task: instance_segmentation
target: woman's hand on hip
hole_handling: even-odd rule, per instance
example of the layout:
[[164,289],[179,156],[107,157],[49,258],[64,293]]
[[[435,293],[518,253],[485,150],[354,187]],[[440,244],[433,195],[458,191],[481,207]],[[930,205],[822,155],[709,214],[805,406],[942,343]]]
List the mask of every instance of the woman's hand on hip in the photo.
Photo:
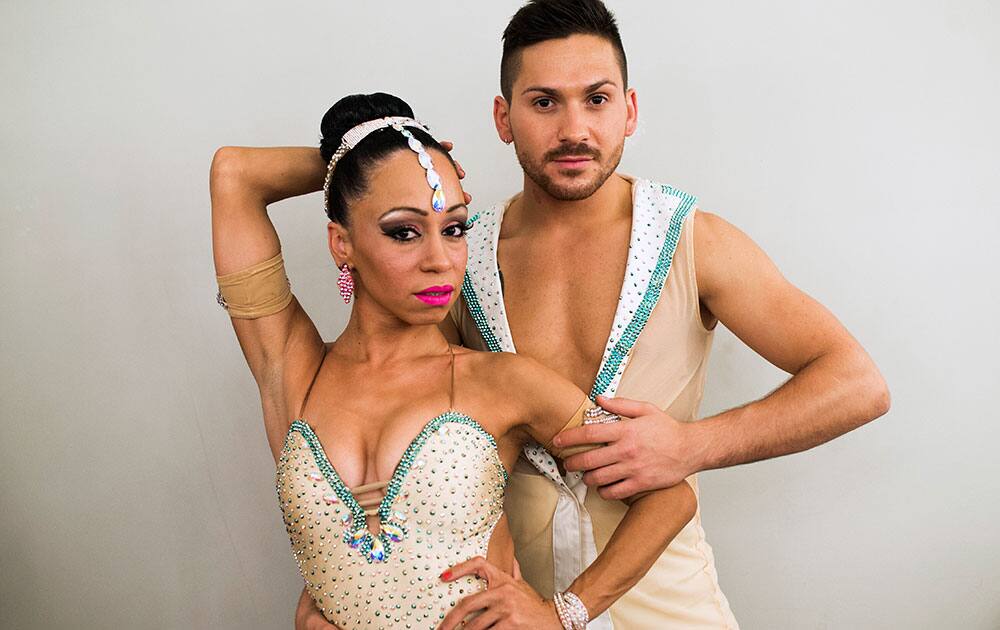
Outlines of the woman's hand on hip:
[[[502,630],[526,629],[535,630],[563,630],[552,602],[544,600],[529,584],[522,579],[515,564],[515,576],[510,576],[480,555],[453,567],[441,575],[442,580],[451,581],[464,576],[474,575],[487,581],[487,590],[463,598],[446,616],[439,626],[439,630],[451,630],[458,628],[465,630],[481,630],[487,628]],[[463,623],[466,617],[477,614]]]

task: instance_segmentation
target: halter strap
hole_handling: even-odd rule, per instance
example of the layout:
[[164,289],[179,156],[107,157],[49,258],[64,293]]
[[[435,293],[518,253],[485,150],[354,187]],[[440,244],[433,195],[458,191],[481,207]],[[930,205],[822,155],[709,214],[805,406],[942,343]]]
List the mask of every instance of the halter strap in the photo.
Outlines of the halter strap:
[[[313,387],[324,364],[328,352],[325,343],[323,349],[323,354],[308,387],[297,417],[304,420],[304,412]],[[450,342],[448,346],[450,357],[450,375],[449,410],[453,410],[455,401],[455,353]],[[357,497],[384,489],[390,481],[377,481],[359,486],[350,491]],[[355,499],[364,510],[366,515],[373,516],[378,514],[378,509],[381,499],[371,499],[363,500]]]
[[451,375],[450,380],[449,403],[449,410],[454,410],[455,400],[455,355],[451,344],[449,342],[450,362],[450,371]]

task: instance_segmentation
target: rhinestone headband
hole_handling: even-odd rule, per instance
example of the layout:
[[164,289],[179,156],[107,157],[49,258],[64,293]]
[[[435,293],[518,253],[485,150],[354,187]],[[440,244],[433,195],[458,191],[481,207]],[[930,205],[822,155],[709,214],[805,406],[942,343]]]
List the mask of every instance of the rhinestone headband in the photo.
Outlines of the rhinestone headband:
[[354,148],[366,137],[375,131],[388,127],[392,127],[406,138],[409,148],[417,155],[420,165],[425,169],[427,182],[432,191],[432,207],[437,213],[444,210],[446,201],[440,177],[434,168],[432,159],[423,145],[406,127],[413,127],[429,133],[429,129],[421,123],[409,117],[396,116],[367,121],[352,128],[345,133],[340,144],[334,153],[328,166],[323,188],[325,209],[329,214],[329,195],[331,179],[336,165],[348,151]]

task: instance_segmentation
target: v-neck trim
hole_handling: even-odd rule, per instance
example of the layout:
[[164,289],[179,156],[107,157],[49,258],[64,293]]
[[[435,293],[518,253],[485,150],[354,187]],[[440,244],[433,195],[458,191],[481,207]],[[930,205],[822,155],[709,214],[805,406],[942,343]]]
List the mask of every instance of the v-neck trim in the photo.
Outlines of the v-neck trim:
[[386,488],[386,493],[379,505],[377,513],[380,526],[379,535],[373,535],[368,526],[366,512],[334,466],[315,431],[305,418],[299,418],[292,422],[286,434],[286,446],[293,432],[298,432],[305,441],[311,452],[319,472],[342,503],[350,510],[352,517],[351,527],[346,529],[343,537],[345,542],[354,548],[360,548],[362,554],[369,562],[385,560],[390,554],[393,543],[399,542],[407,535],[407,528],[393,511],[396,500],[411,469],[417,462],[427,440],[445,424],[452,423],[465,424],[481,433],[497,456],[497,462],[500,469],[500,483],[505,487],[510,477],[500,460],[495,438],[472,417],[451,409],[428,420],[409,443],[397,462]]
[[[500,311],[502,326],[509,342],[510,352],[516,353],[516,348],[507,314],[503,288],[503,283],[499,266],[499,242],[503,219],[510,206],[523,195],[522,191],[501,204],[496,219],[496,228],[492,237],[493,263],[491,270],[495,279],[495,285],[499,293]],[[630,219],[630,240],[629,251],[631,251],[635,222],[636,178],[622,174],[616,174],[630,183],[630,200],[632,211]],[[612,323],[606,342],[607,349],[618,317],[621,301],[616,309],[615,317]],[[628,257],[627,267],[619,289],[619,297],[629,275],[628,267],[631,263],[631,257]],[[607,352],[605,351],[597,371],[594,376],[594,382],[600,373],[605,361]]]
[[[696,201],[694,197],[675,188],[623,174],[618,174],[631,183],[632,213],[628,256],[615,314],[606,341],[602,358],[592,382],[590,397],[614,392],[627,364],[627,359],[659,297],[668,274],[683,222]],[[490,232],[484,236],[470,260],[463,286],[463,293],[474,321],[491,351],[516,352],[505,304],[497,254],[502,222],[506,212],[522,193],[492,207],[479,219]]]

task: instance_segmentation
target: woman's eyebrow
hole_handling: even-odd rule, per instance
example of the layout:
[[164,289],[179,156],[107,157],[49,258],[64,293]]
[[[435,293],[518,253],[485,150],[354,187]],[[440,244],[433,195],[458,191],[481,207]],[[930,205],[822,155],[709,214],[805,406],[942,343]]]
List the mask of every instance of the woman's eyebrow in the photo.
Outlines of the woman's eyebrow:
[[[413,207],[400,206],[402,207],[395,207],[387,211],[380,216],[379,220],[385,218],[386,216],[395,212],[409,212],[416,213],[422,216],[428,216],[428,212],[425,210]],[[450,213],[463,208],[467,210],[467,207],[465,203],[459,203],[452,206],[446,210],[446,213]]]
[[423,216],[427,216],[427,211],[418,208],[412,207],[395,207],[389,210],[382,214],[379,218],[380,220],[390,214],[397,212],[410,212],[419,214]]

